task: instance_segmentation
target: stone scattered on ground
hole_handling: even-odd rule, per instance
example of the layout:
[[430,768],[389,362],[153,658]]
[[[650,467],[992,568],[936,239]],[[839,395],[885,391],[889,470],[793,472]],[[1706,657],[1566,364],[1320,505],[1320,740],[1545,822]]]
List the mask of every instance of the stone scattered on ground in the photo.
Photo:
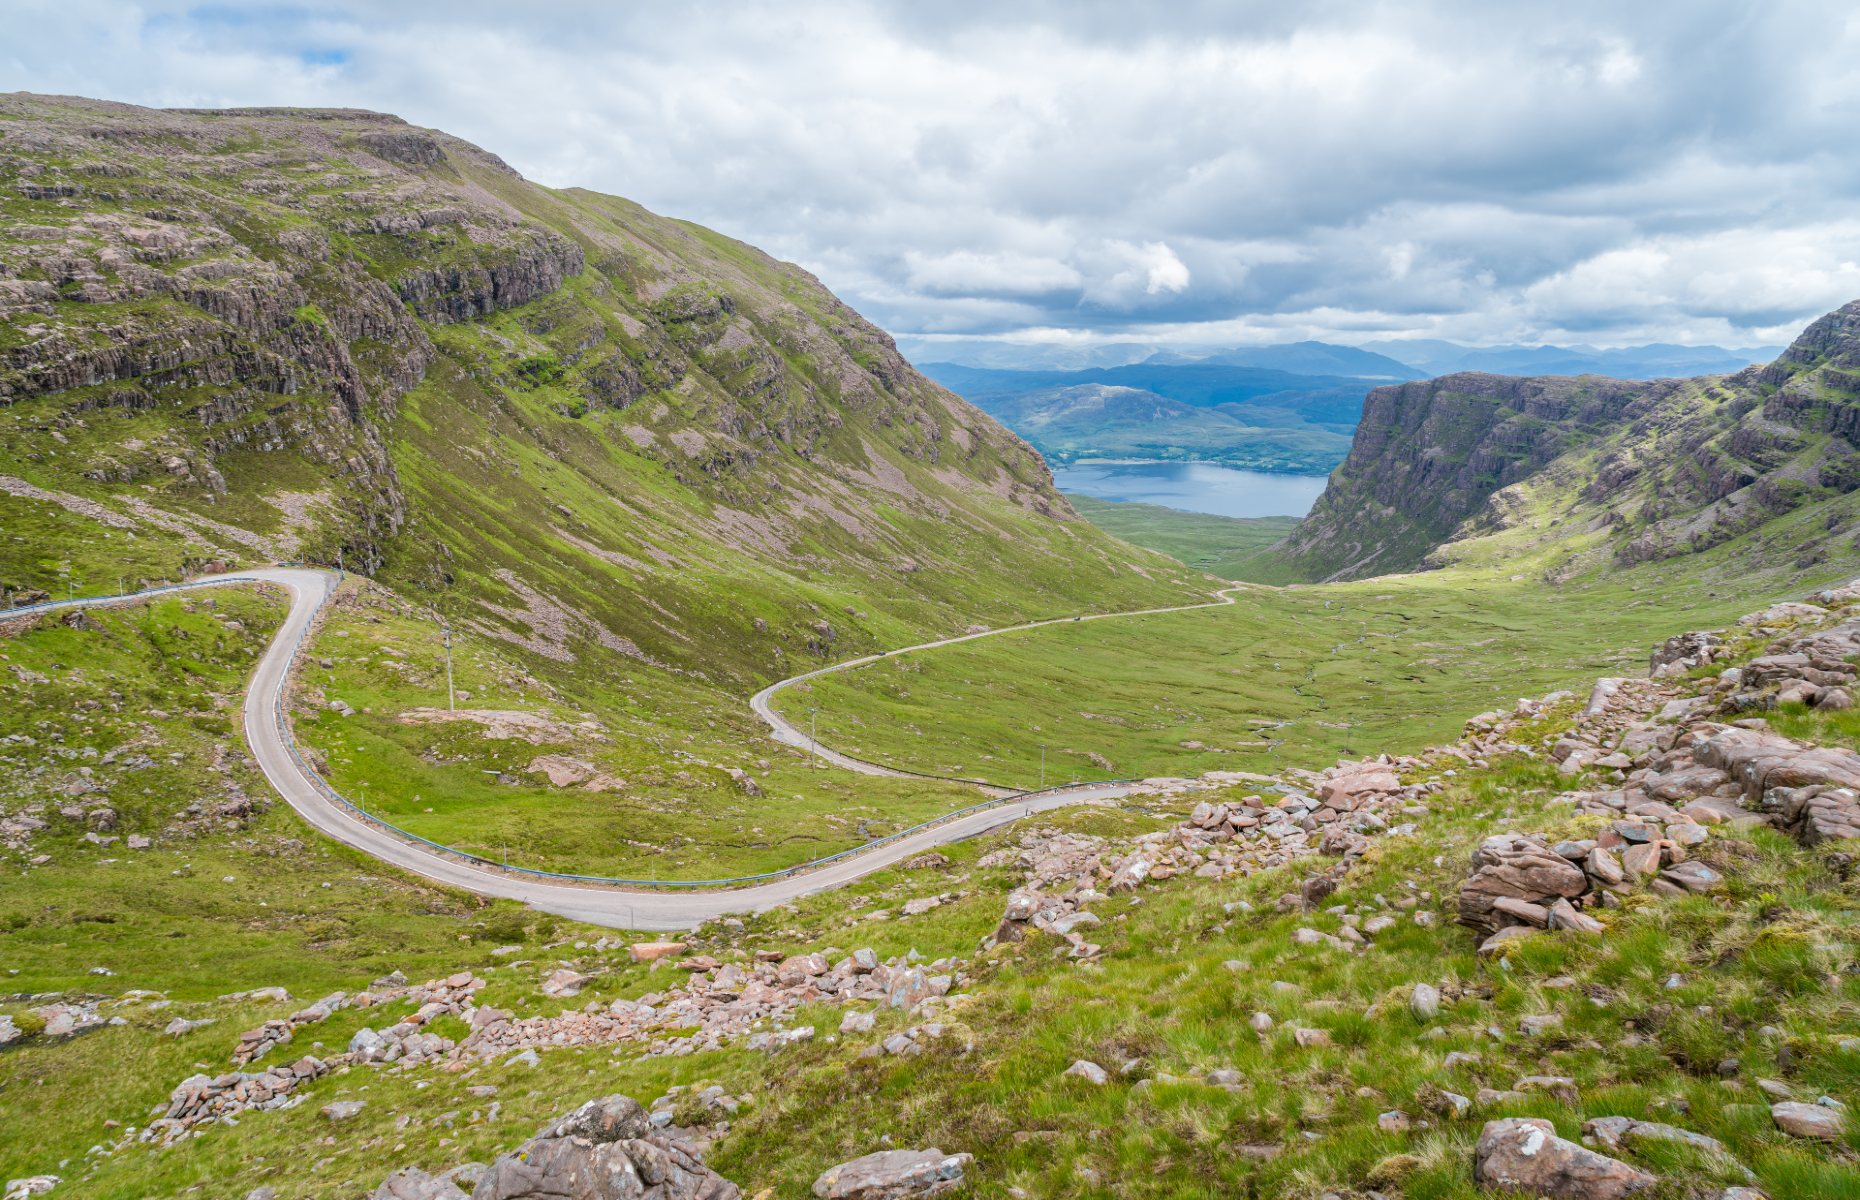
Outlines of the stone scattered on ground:
[[175,1017],[164,1028],[163,1033],[168,1036],[177,1037],[184,1035],[197,1029],[206,1027],[215,1023],[214,1018],[191,1019]]
[[875,1152],[830,1168],[816,1179],[811,1190],[818,1200],[903,1200],[907,1198],[940,1196],[961,1188],[973,1159],[969,1153],[946,1155],[938,1148],[921,1150],[890,1150]]
[[565,998],[577,995],[584,986],[591,981],[592,977],[569,968],[559,968],[546,976],[539,987],[543,995],[552,998]]
[[417,1167],[409,1167],[393,1173],[372,1193],[371,1200],[468,1200],[468,1195],[452,1178],[431,1175]]
[[329,1066],[315,1057],[305,1057],[291,1064],[274,1066],[261,1073],[231,1072],[217,1076],[196,1074],[175,1087],[165,1112],[148,1123],[138,1136],[140,1141],[172,1144],[199,1124],[227,1118],[250,1109],[273,1109],[293,1106],[302,1100],[298,1087],[327,1073]]
[[493,1008],[479,1007],[465,1015],[473,1032],[458,1045],[459,1056],[492,1057],[527,1049],[628,1042],[641,1044],[648,1055],[684,1055],[718,1047],[731,1038],[753,1038],[758,1049],[776,1049],[814,1035],[811,1027],[781,1028],[801,1004],[874,1001],[902,1011],[919,1011],[950,992],[962,977],[955,960],[938,960],[922,966],[901,957],[883,962],[867,947],[832,962],[820,954],[774,956],[775,961],[732,962],[696,961],[682,976],[682,985],[611,1003],[594,1011],[572,1011],[549,1017],[518,1018]]
[[699,1150],[671,1129],[655,1130],[643,1109],[627,1096],[613,1095],[589,1102],[548,1126],[515,1152],[501,1156],[488,1167],[473,1191],[474,1200],[616,1200],[631,1196],[661,1200],[736,1200],[741,1191],[705,1166]]
[[97,1001],[87,1001],[56,1003],[33,1008],[28,1010],[44,1023],[39,1036],[48,1039],[61,1039],[74,1037],[104,1028],[110,1022],[98,1012]]
[[1770,1105],[1771,1116],[1777,1128],[1792,1137],[1830,1141],[1838,1140],[1843,1130],[1844,1118],[1841,1112],[1831,1107],[1794,1101],[1781,1101]]
[[1558,1137],[1551,1121],[1533,1118],[1508,1118],[1485,1123],[1474,1150],[1474,1181],[1486,1189],[1554,1200],[1621,1200],[1654,1187],[1658,1179],[1643,1170]]
[[1706,1152],[1729,1157],[1727,1148],[1710,1136],[1663,1123],[1646,1121],[1620,1116],[1606,1116],[1588,1119],[1583,1125],[1584,1140],[1603,1150],[1616,1151],[1640,1142],[1661,1142],[1687,1145]]
[[[624,1095],[612,1095],[588,1102],[554,1122],[512,1152],[499,1157],[486,1168],[471,1171],[473,1200],[739,1200],[740,1190],[704,1164],[700,1147],[673,1127],[656,1128],[638,1103]],[[414,1167],[391,1174],[374,1193],[374,1200],[458,1200],[465,1195],[457,1183],[468,1179],[465,1167],[437,1177]]]
[[61,1180],[59,1176],[48,1174],[36,1175],[8,1180],[3,1191],[0,1195],[0,1200],[27,1200],[31,1197],[42,1196],[52,1191]]

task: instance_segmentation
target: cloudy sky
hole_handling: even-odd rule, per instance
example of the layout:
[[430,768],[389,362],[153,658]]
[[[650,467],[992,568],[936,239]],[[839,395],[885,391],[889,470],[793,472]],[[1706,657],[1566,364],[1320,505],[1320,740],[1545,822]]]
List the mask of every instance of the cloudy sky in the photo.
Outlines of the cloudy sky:
[[395,0],[175,5],[104,0],[9,0],[0,88],[83,94],[152,105],[340,105],[384,109],[486,145],[536,181],[621,193],[661,212],[700,221],[805,265],[871,318],[900,334],[1247,343],[1311,336],[1354,342],[1392,334],[1481,341],[1780,343],[1806,319],[1860,294],[1860,9],[1839,2],[1286,2],[1109,0],[626,4]]

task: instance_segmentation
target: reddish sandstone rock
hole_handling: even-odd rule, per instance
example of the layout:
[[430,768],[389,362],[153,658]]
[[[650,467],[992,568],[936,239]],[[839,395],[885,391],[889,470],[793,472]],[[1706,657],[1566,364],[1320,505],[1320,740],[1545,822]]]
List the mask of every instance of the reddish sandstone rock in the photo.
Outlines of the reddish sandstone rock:
[[1632,1166],[1556,1136],[1553,1124],[1545,1119],[1511,1118],[1488,1122],[1481,1132],[1474,1154],[1474,1181],[1487,1189],[1555,1200],[1619,1200],[1652,1188],[1657,1178]]

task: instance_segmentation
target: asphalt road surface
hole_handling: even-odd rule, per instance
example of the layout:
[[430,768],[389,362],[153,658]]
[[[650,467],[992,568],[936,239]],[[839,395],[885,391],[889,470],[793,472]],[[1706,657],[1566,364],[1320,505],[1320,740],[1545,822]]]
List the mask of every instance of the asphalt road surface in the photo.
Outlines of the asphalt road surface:
[[[835,887],[940,845],[972,837],[1038,812],[1074,804],[1120,798],[1134,789],[1129,784],[1090,784],[1042,793],[963,816],[802,873],[753,886],[710,890],[636,890],[607,885],[577,885],[543,880],[453,858],[375,825],[329,795],[291,752],[283,724],[284,698],[301,640],[337,581],[336,573],[310,567],[273,567],[196,581],[182,588],[226,586],[256,579],[284,586],[292,596],[288,614],[259,663],[244,699],[244,731],[253,755],[270,783],[301,817],[325,835],[411,873],[481,895],[515,900],[565,917],[612,928],[657,931],[681,930],[726,914],[760,911]],[[824,761],[863,774],[906,775],[819,747],[771,707],[770,697],[796,682],[863,665],[886,655],[871,655],[784,680],[756,693],[750,704],[780,742],[816,751]],[[890,653],[909,653],[1073,620],[1067,617],[933,641]],[[1080,621],[1149,615],[1234,603],[1229,588],[1208,603],[1130,612],[1081,615]],[[130,603],[157,593],[147,592],[124,597],[80,599],[38,606],[36,611]],[[1012,794],[1000,789],[981,789],[995,796]]]

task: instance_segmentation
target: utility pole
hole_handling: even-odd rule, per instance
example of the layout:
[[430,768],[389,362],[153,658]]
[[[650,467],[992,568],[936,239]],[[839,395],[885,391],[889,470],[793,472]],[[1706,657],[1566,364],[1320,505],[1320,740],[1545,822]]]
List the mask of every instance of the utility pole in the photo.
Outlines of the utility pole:
[[1046,745],[1042,744],[1041,749],[1040,772],[1040,787],[1043,791],[1045,787],[1046,769]]
[[444,638],[448,695],[448,711],[456,711],[456,702],[454,685],[450,627],[445,627],[444,632]]
[[818,756],[816,715],[819,709],[811,704],[809,708],[810,724],[810,755],[812,760],[811,765],[817,769],[819,765]]

